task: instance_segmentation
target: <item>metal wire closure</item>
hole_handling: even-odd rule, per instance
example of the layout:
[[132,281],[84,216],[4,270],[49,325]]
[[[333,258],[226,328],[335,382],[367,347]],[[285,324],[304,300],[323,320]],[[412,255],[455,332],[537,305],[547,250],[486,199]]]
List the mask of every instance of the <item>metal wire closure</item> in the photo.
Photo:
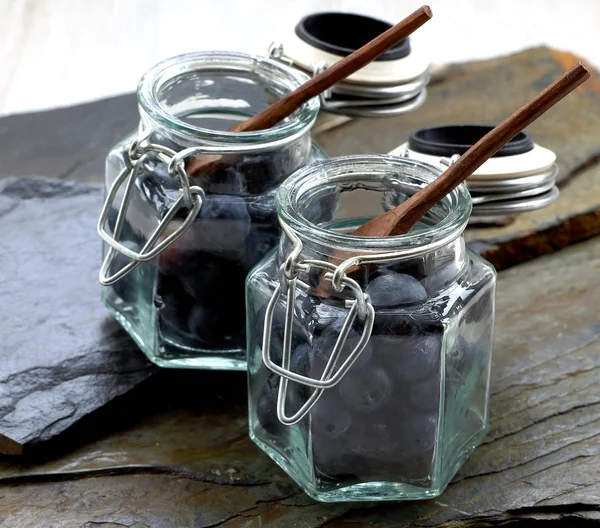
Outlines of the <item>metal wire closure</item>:
[[[358,358],[368,343],[371,336],[375,316],[375,312],[368,295],[363,291],[358,283],[346,275],[347,270],[363,264],[382,263],[421,256],[450,243],[462,234],[453,232],[442,239],[414,248],[407,248],[400,251],[352,257],[336,266],[328,262],[310,259],[299,260],[303,246],[302,242],[293,230],[283,222],[280,222],[283,230],[293,244],[293,248],[280,269],[280,281],[267,305],[263,333],[262,359],[267,368],[281,377],[281,384],[278,396],[277,407],[278,418],[284,425],[291,425],[301,420],[316,403],[326,389],[331,388],[339,383]],[[290,370],[292,334],[296,288],[308,291],[310,287],[298,279],[299,272],[307,272],[314,267],[326,270],[325,278],[331,281],[334,290],[340,292],[347,288],[353,292],[355,299],[345,301],[349,311],[321,377],[317,379],[301,375]],[[282,356],[281,366],[277,364],[270,358],[272,322],[275,309],[285,292],[286,307]],[[315,389],[298,411],[290,416],[285,412],[289,380]],[[363,332],[354,348],[336,372],[332,372],[346,343],[350,331],[357,319],[363,322]]]
[[[101,285],[110,285],[124,276],[141,263],[151,260],[185,233],[199,213],[203,203],[205,194],[203,189],[197,186],[190,186],[185,167],[186,159],[203,155],[254,154],[268,151],[298,136],[291,136],[287,138],[266,143],[241,145],[206,145],[185,149],[179,152],[148,141],[149,131],[143,133],[121,152],[126,166],[112,184],[105,200],[97,226],[97,230],[102,239],[110,246],[100,270],[99,278]],[[168,175],[180,182],[180,196],[165,215],[140,252],[136,252],[121,244],[119,240],[131,194],[137,175],[146,161],[146,155],[152,152],[156,153],[158,158],[168,164]],[[120,189],[126,181],[125,188],[113,234],[108,233],[105,227],[110,210]],[[171,234],[157,245],[157,242],[174,216],[184,206],[190,210],[183,223]],[[110,277],[108,270],[118,251],[132,261]],[[304,134],[303,130],[297,134]]]
[[[152,259],[181,236],[189,228],[201,209],[204,197],[204,190],[196,186],[191,187],[185,170],[185,158],[197,154],[198,149],[188,149],[178,152],[161,145],[148,142],[149,131],[132,140],[130,145],[122,150],[125,167],[111,185],[104,203],[97,226],[97,230],[101,238],[110,246],[100,269],[99,280],[102,285],[111,285],[126,275],[141,263]],[[153,151],[161,161],[167,163],[169,176],[180,181],[179,197],[164,216],[139,252],[135,252],[119,242],[134,184],[141,169],[146,169],[146,156]],[[183,206],[190,209],[186,219],[173,233],[157,244],[158,241],[172,219]],[[112,234],[106,231],[106,224],[109,214],[117,195],[123,184],[125,186],[114,229]],[[116,273],[110,275],[109,269],[118,252],[132,260]]]
[[274,41],[269,45],[267,55],[271,58],[277,59],[283,62],[288,64],[289,66],[293,66],[294,62],[289,56],[285,55],[284,51],[283,44],[279,42]]

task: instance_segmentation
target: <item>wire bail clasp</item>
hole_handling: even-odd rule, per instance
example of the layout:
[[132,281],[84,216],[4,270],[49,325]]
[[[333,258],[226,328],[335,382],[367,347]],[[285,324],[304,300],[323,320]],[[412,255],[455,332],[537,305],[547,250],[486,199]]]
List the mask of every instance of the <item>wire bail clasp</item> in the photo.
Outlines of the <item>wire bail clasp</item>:
[[[278,396],[277,407],[278,418],[284,425],[291,425],[301,420],[314,406],[325,390],[338,384],[356,361],[365,348],[371,336],[375,316],[375,312],[368,297],[357,282],[342,274],[334,281],[335,274],[339,268],[328,262],[308,259],[297,261],[302,249],[302,242],[285,224],[281,223],[284,232],[292,240],[294,247],[280,270],[280,281],[267,305],[263,334],[262,359],[267,368],[281,377],[281,384]],[[310,287],[298,279],[299,272],[308,272],[313,266],[327,271],[325,278],[332,281],[333,288],[340,292],[348,288],[354,293],[355,299],[346,301],[346,307],[349,311],[323,372],[318,379],[305,376],[290,370],[292,333],[294,313],[294,302],[297,286],[307,291]],[[285,294],[286,307],[282,356],[282,365],[275,364],[270,357],[272,323],[275,308]],[[315,389],[298,411],[291,416],[287,414],[285,406],[289,380]],[[349,334],[358,317],[363,323],[363,332],[352,351],[334,373],[334,368],[345,345]]]
[[[183,235],[198,215],[204,200],[204,190],[197,186],[191,186],[185,169],[185,159],[192,154],[198,154],[198,148],[187,149],[177,152],[162,145],[150,143],[146,132],[136,139],[121,152],[126,165],[112,184],[105,199],[97,226],[97,232],[109,248],[102,263],[99,275],[99,282],[105,286],[111,285],[126,275],[141,263],[152,259]],[[156,153],[159,160],[167,163],[169,176],[180,181],[179,197],[166,213],[139,252],[134,251],[121,243],[120,238],[135,182],[140,172],[145,166],[146,156],[152,152]],[[184,205],[189,211],[184,222],[172,233],[159,243],[157,243],[176,214]],[[106,230],[107,219],[122,186],[124,186],[123,194],[112,234]],[[109,269],[118,252],[131,261],[121,269],[111,275]]]

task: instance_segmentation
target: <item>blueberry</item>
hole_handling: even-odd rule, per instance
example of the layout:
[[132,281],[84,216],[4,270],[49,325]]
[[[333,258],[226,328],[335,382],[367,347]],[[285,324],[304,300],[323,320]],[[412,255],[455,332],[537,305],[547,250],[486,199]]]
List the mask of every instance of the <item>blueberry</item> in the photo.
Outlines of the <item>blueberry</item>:
[[426,292],[423,286],[415,279],[409,275],[399,274],[387,274],[378,277],[369,283],[367,287],[366,292],[370,297],[372,305],[376,308],[388,308],[424,302],[427,298]]
[[245,241],[250,231],[250,217],[247,211],[244,199],[238,196],[226,195],[206,195],[199,217],[190,230],[193,232],[194,241],[193,247],[197,250],[209,252],[220,257],[241,262],[245,249]]
[[255,229],[247,236],[245,243],[245,255],[244,264],[246,269],[250,269],[254,266],[270,251],[275,247],[279,239],[279,233],[275,230]]
[[439,336],[435,334],[380,336],[373,339],[376,354],[380,354],[385,360],[390,369],[398,379],[407,382],[419,381],[438,376],[440,351],[441,345]]
[[193,301],[185,292],[181,291],[180,285],[173,279],[159,275],[158,290],[155,302],[159,309],[159,323],[162,334],[170,334],[171,339],[184,340],[189,334],[187,320],[191,309],[193,305]]
[[188,327],[191,334],[203,344],[211,345],[224,344],[233,336],[237,339],[243,331],[244,327],[244,312],[235,306],[230,306],[217,307],[213,305],[207,306],[196,303],[191,310],[188,317]]
[[311,366],[311,351],[310,347],[307,343],[303,343],[298,346],[292,353],[290,365],[292,372],[305,376],[307,376],[310,374]]
[[[271,323],[270,344],[270,357],[276,364],[281,365],[285,326],[285,305],[279,302],[275,307]],[[267,304],[264,304],[256,313],[253,324],[255,333],[258,337],[260,346],[262,346],[263,340],[263,336]],[[302,329],[294,316],[294,323],[292,329],[291,351],[295,350],[298,346],[307,342],[307,339]]]
[[195,265],[193,271],[181,275],[180,280],[183,287],[188,294],[199,302],[206,304],[234,304],[245,303],[244,289],[246,274],[244,269],[233,262],[213,256],[207,253],[197,253],[194,255]]
[[377,274],[380,275],[395,273],[408,275],[418,280],[420,280],[426,276],[426,269],[423,257],[418,258],[414,258],[407,261],[403,261],[387,264],[380,265]]
[[351,460],[347,455],[344,443],[345,434],[333,439],[316,435],[312,437],[312,455],[315,472],[319,477],[333,479],[337,482],[341,480],[347,481],[353,478],[354,474],[355,468]]
[[372,332],[372,336],[395,336],[412,335],[420,332],[420,329],[413,318],[408,315],[402,315],[394,313],[376,312],[375,315],[375,319]]
[[404,454],[409,456],[422,454],[429,451],[434,448],[436,439],[438,422],[437,413],[421,412],[423,413],[408,413],[400,418],[401,423],[397,423],[395,429],[398,433],[399,448]]
[[334,389],[326,389],[310,412],[312,423],[312,429],[314,435],[322,438],[331,439],[335,438],[347,431],[352,422],[352,416],[350,412],[344,408],[338,397],[335,396]]
[[202,176],[198,182],[206,192],[213,194],[242,195],[246,193],[246,183],[245,178],[237,166],[232,165],[216,171],[206,176]]
[[272,434],[277,434],[278,430],[281,429],[282,425],[277,416],[278,385],[272,381],[268,381],[264,386],[258,399],[256,408],[258,421],[264,430]]
[[419,383],[411,384],[409,391],[409,400],[414,409],[420,410],[431,411],[438,410],[440,401],[439,396],[440,382],[438,376],[434,376]]
[[[314,345],[315,350],[319,352],[322,357],[326,360],[331,356],[337,340],[340,333],[332,332],[315,339]],[[341,352],[334,366],[338,369],[344,363],[355,348],[359,341],[361,336],[355,330],[350,330]],[[350,370],[360,368],[366,365],[369,361],[372,355],[372,347],[369,341],[358,356]]]
[[462,372],[468,367],[469,359],[469,344],[463,337],[459,335],[453,344],[453,345],[447,354],[447,365],[451,366],[455,371]]
[[[333,350],[349,312],[349,310],[324,304],[320,304],[316,310],[318,318],[317,324],[315,330],[316,333],[320,332],[320,336],[315,341],[315,348],[320,351],[325,358],[329,358]],[[338,368],[345,361],[356,346],[360,340],[362,330],[356,322],[349,332],[336,365]],[[358,357],[352,368],[358,368],[364,366],[369,360],[372,354],[372,347],[369,341]]]
[[[157,264],[159,270],[163,275],[172,276],[192,272],[196,266],[196,255],[194,237],[194,229],[190,228],[180,237],[172,243],[159,254]],[[165,239],[181,227],[183,222],[179,220],[173,220],[167,226],[161,237],[161,241]]]
[[371,413],[381,408],[389,401],[392,390],[392,381],[385,371],[381,366],[371,364],[370,366],[359,369],[353,369],[346,374],[339,383],[339,392],[342,399],[348,408],[360,413]]
[[393,430],[389,427],[385,420],[376,419],[358,424],[352,431],[352,437],[348,442],[352,452],[365,456],[386,461],[390,461],[398,456],[395,452],[398,442]]

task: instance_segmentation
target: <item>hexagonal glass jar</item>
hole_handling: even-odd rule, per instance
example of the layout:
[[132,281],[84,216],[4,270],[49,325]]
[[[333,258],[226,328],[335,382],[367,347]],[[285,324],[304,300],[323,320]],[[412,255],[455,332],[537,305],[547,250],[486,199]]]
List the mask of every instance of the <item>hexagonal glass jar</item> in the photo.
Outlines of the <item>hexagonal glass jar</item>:
[[[496,274],[492,266],[466,247],[463,233],[472,207],[468,192],[463,184],[434,206],[406,235],[390,237],[358,237],[350,234],[356,227],[400,203],[435,178],[440,170],[419,161],[385,156],[353,156],[320,161],[297,171],[281,188],[277,197],[277,211],[284,231],[278,251],[265,258],[249,275],[247,285],[249,411],[250,437],[312,497],[322,501],[352,501],[424,499],[439,495],[488,429],[488,407]],[[321,203],[335,204],[331,220],[313,223],[307,214]]]
[[[106,189],[110,188],[131,167],[135,167],[131,190],[118,237],[114,234],[120,204],[126,193],[126,181],[119,187],[107,212],[106,231],[109,237],[117,238],[122,246],[102,276],[104,302],[151,360],[159,366],[240,370],[245,369],[245,281],[248,271],[278,243],[279,229],[274,204],[277,188],[292,172],[310,162],[326,156],[312,143],[310,132],[319,108],[318,99],[311,100],[289,117],[270,129],[240,133],[226,131],[233,125],[259,112],[306,81],[306,75],[275,60],[232,52],[203,52],[178,56],[158,64],[146,73],[139,84],[138,93],[141,121],[138,133],[124,139],[109,153],[106,164]],[[193,157],[210,156],[218,161],[188,178],[189,184],[200,188],[166,225],[158,240],[162,241],[172,234],[183,234],[151,260],[135,260],[136,266],[121,278],[114,280],[132,261],[125,248],[139,255],[154,231],[185,192],[172,159],[180,155],[180,169],[189,172],[189,162]],[[194,219],[192,205],[202,203]],[[187,215],[193,222],[183,233]]]

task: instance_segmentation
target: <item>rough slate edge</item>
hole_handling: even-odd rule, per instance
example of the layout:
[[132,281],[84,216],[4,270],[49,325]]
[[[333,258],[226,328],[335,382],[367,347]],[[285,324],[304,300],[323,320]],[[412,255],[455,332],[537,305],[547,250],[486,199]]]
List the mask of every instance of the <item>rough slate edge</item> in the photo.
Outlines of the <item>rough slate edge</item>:
[[101,186],[37,178],[15,178],[2,182],[0,194],[0,232],[19,235],[2,239],[0,259],[0,295],[2,299],[0,337],[0,453],[20,454],[25,445],[45,441],[60,433],[82,417],[132,388],[155,371],[127,334],[121,329],[101,303],[97,274],[100,257],[100,244],[93,233],[103,194]]
[[[561,196],[555,204],[540,211],[519,215],[514,222],[503,228],[483,228],[469,227],[466,232],[467,241],[500,270],[552,252],[600,233],[600,145],[597,140],[600,135],[600,74],[592,70],[592,78],[545,115],[541,120],[530,127],[536,141],[556,151],[563,179]],[[428,99],[423,107],[412,113],[393,118],[381,119],[355,120],[337,129],[332,129],[319,136],[319,142],[331,155],[386,152],[406,141],[411,131],[426,126],[464,122],[497,123],[534,95],[580,59],[574,55],[544,48],[535,48],[506,57],[450,66],[446,72],[444,81],[430,86]],[[481,92],[481,97],[463,96]]]
[[51,440],[53,451],[44,450],[0,463],[0,528],[38,528],[43,522],[58,527],[102,525],[215,528],[358,527],[420,527],[497,526],[534,520],[563,521],[562,527],[587,526],[582,520],[600,521],[600,394],[597,387],[600,368],[600,323],[597,317],[600,301],[600,237],[499,274],[498,317],[492,378],[491,429],[486,441],[475,452],[443,495],[435,499],[400,503],[318,504],[302,493],[247,437],[245,381],[243,373],[163,371],[74,426],[61,441]]

